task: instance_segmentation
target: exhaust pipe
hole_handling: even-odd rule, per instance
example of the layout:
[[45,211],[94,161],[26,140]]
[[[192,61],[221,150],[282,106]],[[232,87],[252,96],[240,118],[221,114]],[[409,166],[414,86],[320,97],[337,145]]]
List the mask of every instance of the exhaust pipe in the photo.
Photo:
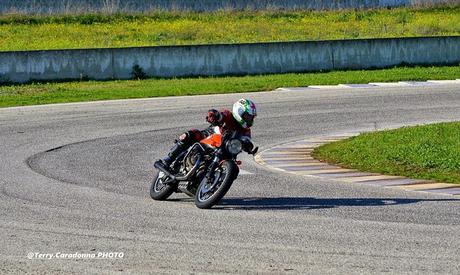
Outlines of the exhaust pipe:
[[161,165],[156,162],[154,164],[155,169],[156,168],[165,174],[173,181],[177,180],[175,179],[177,178]]
[[192,168],[187,174],[183,176],[177,177],[169,172],[164,166],[156,162],[154,163],[154,167],[158,169],[163,172],[163,173],[169,177],[171,182],[174,181],[185,181],[189,180],[191,176],[195,173],[201,163],[201,157],[199,157],[195,164]]
[[185,175],[181,177],[177,177],[176,180],[182,181],[186,181],[190,179],[193,174],[195,174],[196,171],[201,163],[201,157],[199,157],[195,164],[189,172]]

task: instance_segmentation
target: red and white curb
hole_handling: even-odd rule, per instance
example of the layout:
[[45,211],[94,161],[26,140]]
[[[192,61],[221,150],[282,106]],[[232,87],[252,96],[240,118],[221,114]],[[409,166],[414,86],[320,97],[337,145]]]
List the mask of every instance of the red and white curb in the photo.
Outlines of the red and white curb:
[[413,179],[400,176],[395,176],[383,175],[375,173],[363,172],[353,169],[346,169],[339,166],[333,165],[314,159],[311,154],[315,148],[321,145],[358,135],[360,133],[350,133],[332,136],[313,138],[282,144],[263,151],[255,157],[255,161],[262,165],[275,170],[304,176],[325,178],[330,179],[335,181],[359,183],[385,187],[398,188],[413,191],[419,191],[452,195],[460,197],[460,184],[440,183],[427,180]]
[[399,87],[422,86],[428,86],[448,84],[456,84],[460,85],[460,78],[455,80],[439,80],[417,81],[410,81],[388,82],[374,82],[366,84],[349,84],[327,85],[313,85],[305,87],[285,87],[276,89],[276,91],[299,91],[321,89],[339,89],[362,88],[387,87]]

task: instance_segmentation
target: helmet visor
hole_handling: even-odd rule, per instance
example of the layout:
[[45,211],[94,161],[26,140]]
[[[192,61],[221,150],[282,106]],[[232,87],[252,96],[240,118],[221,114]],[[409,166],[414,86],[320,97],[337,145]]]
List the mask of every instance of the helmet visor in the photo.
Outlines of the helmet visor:
[[255,116],[250,114],[246,112],[244,112],[242,116],[243,121],[246,122],[246,123],[249,127],[253,125],[253,123]]

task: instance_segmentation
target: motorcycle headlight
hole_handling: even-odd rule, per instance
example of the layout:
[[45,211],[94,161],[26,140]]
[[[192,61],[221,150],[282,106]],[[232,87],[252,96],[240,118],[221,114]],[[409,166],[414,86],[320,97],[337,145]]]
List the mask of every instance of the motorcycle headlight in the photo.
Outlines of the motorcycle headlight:
[[243,145],[241,141],[237,139],[231,139],[227,144],[227,149],[231,154],[235,155],[239,154],[242,150],[243,149]]

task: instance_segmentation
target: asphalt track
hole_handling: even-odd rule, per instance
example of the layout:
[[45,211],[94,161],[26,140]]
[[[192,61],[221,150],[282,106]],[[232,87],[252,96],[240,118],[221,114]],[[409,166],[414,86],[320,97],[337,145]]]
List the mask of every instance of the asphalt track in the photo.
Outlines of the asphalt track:
[[[239,177],[221,205],[212,210],[199,210],[184,195],[175,195],[171,201],[159,202],[149,199],[148,190],[153,161],[165,154],[176,136],[185,129],[205,127],[204,118],[206,110],[211,107],[228,107],[240,97],[250,97],[258,104],[259,114],[253,130],[254,141],[264,149],[276,144],[308,137],[431,122],[460,120],[460,85],[445,84],[420,86],[282,91],[261,93],[166,98],[0,109],[0,182],[0,273],[34,272],[39,273],[230,273],[427,273],[459,274],[460,267],[460,201],[450,196],[383,188],[356,183],[344,183],[271,171],[257,164],[248,156],[242,156],[243,167],[248,173]],[[96,253],[101,252],[123,252],[123,258],[101,259],[37,259],[38,254],[28,260],[28,253]]]

